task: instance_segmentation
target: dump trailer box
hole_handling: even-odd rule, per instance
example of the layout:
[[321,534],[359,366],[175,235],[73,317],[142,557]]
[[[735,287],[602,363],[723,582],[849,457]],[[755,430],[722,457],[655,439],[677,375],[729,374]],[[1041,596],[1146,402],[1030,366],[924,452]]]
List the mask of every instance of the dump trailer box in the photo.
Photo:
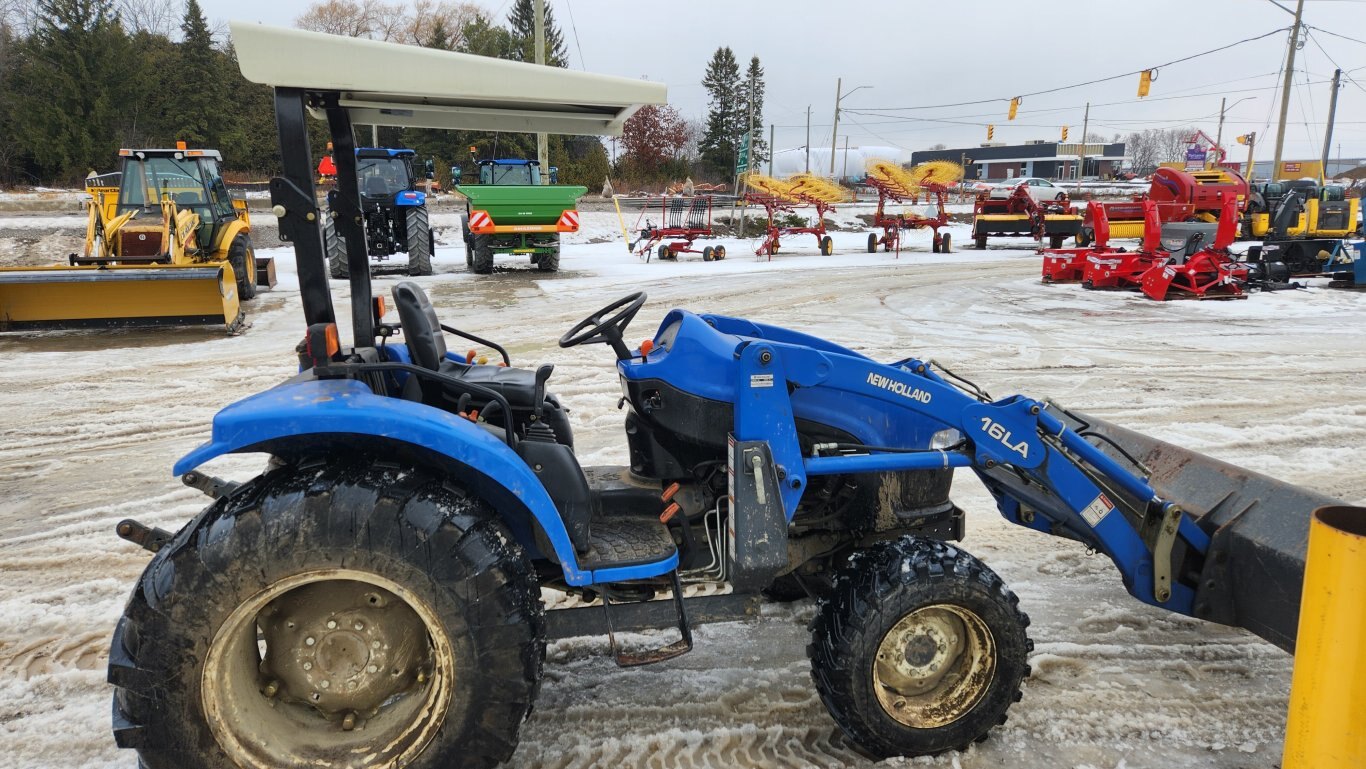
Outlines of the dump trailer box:
[[218,324],[235,331],[242,319],[234,273],[226,262],[206,265],[110,266],[63,266],[20,268],[0,268],[0,331],[27,329]]
[[[456,190],[470,200],[471,211],[484,211],[492,221],[493,233],[504,233],[538,231],[554,232],[564,212],[576,210],[576,201],[588,192],[587,187],[567,185],[533,186],[526,185],[460,185]],[[477,232],[480,228],[472,218],[470,227]]]
[[1294,651],[1311,513],[1321,506],[1344,504],[1332,497],[1277,480],[1074,411],[1072,426],[1084,435],[1100,436],[1096,444],[1120,464],[1132,466],[1124,452],[1151,471],[1148,482],[1161,497],[1178,503],[1212,539],[1202,564],[1187,564],[1188,568],[1199,569],[1199,584],[1194,605],[1196,617],[1248,630],[1287,651]]

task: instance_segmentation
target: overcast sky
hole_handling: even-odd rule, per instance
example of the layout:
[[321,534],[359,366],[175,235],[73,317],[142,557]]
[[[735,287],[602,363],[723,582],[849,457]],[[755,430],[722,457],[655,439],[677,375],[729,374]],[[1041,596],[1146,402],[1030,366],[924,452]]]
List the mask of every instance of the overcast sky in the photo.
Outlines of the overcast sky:
[[[547,0],[564,32],[572,68],[666,82],[671,103],[691,119],[706,116],[706,94],[700,83],[707,61],[718,46],[729,45],[743,64],[758,54],[766,71],[765,124],[775,124],[778,148],[803,146],[807,106],[811,107],[811,144],[829,147],[837,76],[847,91],[870,85],[844,98],[839,142],[921,149],[942,142],[952,147],[975,146],[985,139],[985,123],[995,124],[995,141],[1055,140],[1064,124],[1074,140],[1080,137],[1085,103],[1091,101],[1091,131],[1109,137],[1139,129],[1195,126],[1215,135],[1222,96],[1229,98],[1223,140],[1234,160],[1246,157],[1232,136],[1258,131],[1257,159],[1272,157],[1279,92],[1278,76],[1285,59],[1288,33],[1279,33],[1189,61],[1161,67],[1148,99],[1136,99],[1137,76],[1025,98],[1016,121],[1006,121],[1006,100],[1017,94],[1033,93],[1156,66],[1289,26],[1293,17],[1268,0],[956,0],[937,2],[850,0],[689,1]],[[1332,36],[1330,32],[1366,41],[1366,0],[1306,0],[1305,21],[1315,29],[1298,54],[1284,149],[1287,160],[1315,158],[1321,152],[1333,69],[1340,65],[1354,80],[1341,88],[1331,155],[1366,158],[1366,44]],[[269,0],[200,0],[212,23],[238,18],[289,26],[306,5]],[[484,0],[482,4],[502,20],[512,0]],[[934,107],[994,99],[984,104]]]

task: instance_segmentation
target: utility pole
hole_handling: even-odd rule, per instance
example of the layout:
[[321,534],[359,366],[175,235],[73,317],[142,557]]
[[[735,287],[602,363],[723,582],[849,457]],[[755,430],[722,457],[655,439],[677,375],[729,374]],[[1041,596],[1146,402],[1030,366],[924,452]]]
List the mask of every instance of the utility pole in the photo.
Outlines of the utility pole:
[[837,97],[835,101],[834,117],[832,129],[832,137],[830,167],[830,174],[833,178],[835,170],[835,159],[838,127],[839,121],[840,104],[842,84],[842,78],[837,78]]
[[1335,69],[1332,84],[1327,122],[1321,160],[1321,178],[1327,178],[1327,164],[1330,152],[1338,93],[1340,87],[1341,69]]
[[1298,0],[1295,13],[1295,18],[1290,38],[1282,92],[1277,134],[1271,175],[1270,180],[1275,181],[1279,174],[1281,164],[1289,102],[1294,69],[1295,53],[1299,44],[1299,40],[1304,0]]
[[770,124],[770,139],[768,147],[769,152],[768,165],[768,175],[772,178],[774,172],[775,138],[774,124]]
[[1087,139],[1087,135],[1089,127],[1089,100],[1085,107],[1083,128],[1081,142],[1079,146],[1079,162],[1078,167],[1076,189],[1079,194],[1082,180],[1085,170]]
[[[1216,133],[1215,144],[1222,152],[1222,129],[1225,119],[1226,97],[1222,97],[1221,100],[1220,116]],[[1223,159],[1221,155],[1220,161],[1222,164]]]
[[847,166],[848,164],[849,138],[846,134],[844,144],[844,152],[843,165],[842,178],[848,178]]
[[[536,64],[545,65],[544,1],[545,0],[534,0],[534,15],[535,19],[534,32],[535,60]],[[550,173],[548,159],[548,138],[546,133],[537,133],[537,157],[541,172],[541,184],[549,184]]]
[[806,138],[805,147],[806,151],[805,170],[808,174],[810,171],[810,130],[811,106],[808,105],[807,113],[806,132]]

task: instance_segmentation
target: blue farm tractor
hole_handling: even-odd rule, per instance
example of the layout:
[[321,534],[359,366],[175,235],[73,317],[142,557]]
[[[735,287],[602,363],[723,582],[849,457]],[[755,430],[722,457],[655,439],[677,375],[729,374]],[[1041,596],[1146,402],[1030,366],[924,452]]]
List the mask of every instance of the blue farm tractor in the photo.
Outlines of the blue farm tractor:
[[363,223],[367,256],[383,261],[402,251],[408,255],[407,274],[415,276],[431,275],[435,242],[430,223],[425,192],[417,189],[417,175],[413,166],[416,153],[412,149],[356,148],[354,154],[359,197],[339,194],[337,189],[328,194],[329,212],[323,219],[322,235],[331,277],[339,279],[349,278],[348,245],[339,235],[337,220],[340,216],[358,217]]
[[[562,404],[551,392],[552,366],[478,365],[447,351],[446,335],[469,337],[508,357],[497,345],[445,325],[416,283],[393,286],[398,323],[384,320],[359,248],[349,250],[352,345],[340,344],[317,220],[305,115],[324,112],[338,153],[339,194],[356,189],[351,120],[374,120],[377,103],[419,125],[552,131],[570,121],[581,131],[612,132],[630,105],[664,100],[657,84],[249,25],[233,25],[234,39],[246,76],[273,86],[284,171],[270,186],[282,233],[295,247],[305,320],[298,375],[218,412],[210,440],[177,462],[173,472],[214,500],[175,534],[124,520],[118,534],[154,552],[114,632],[109,666],[115,739],[152,769],[273,769],[279,767],[491,767],[511,756],[540,685],[547,639],[603,633],[622,667],[665,661],[690,650],[696,624],[749,617],[763,599],[809,593],[819,597],[809,651],[814,684],[835,722],[859,749],[876,756],[931,754],[972,744],[1004,720],[1029,670],[1028,619],[1001,578],[960,546],[962,514],[947,498],[953,470],[969,467],[990,490],[1006,520],[1041,533],[1075,540],[1111,558],[1135,599],[1177,613],[1246,629],[1286,649],[1294,648],[1309,510],[1330,500],[1046,402],[1019,396],[997,399],[941,367],[911,357],[884,363],[822,339],[751,320],[674,309],[640,348],[623,341],[646,293],[627,295],[579,322],[558,340],[561,347],[605,345],[617,359],[630,464],[622,467],[582,467]],[[459,89],[497,80],[516,95],[504,123],[479,95],[435,91],[419,102],[392,94],[374,72],[422,70],[415,66],[345,66],[361,42],[366,56],[453,57],[437,87]],[[241,483],[206,476],[198,467],[217,456],[243,452],[266,454],[266,471]],[[347,78],[300,86],[288,58],[269,68],[274,50],[298,50],[316,74],[332,64]],[[649,650],[618,642],[618,632],[660,628],[670,642]],[[578,607],[546,610],[543,591],[573,595]],[[351,244],[364,237],[354,220],[341,218],[338,229]]]

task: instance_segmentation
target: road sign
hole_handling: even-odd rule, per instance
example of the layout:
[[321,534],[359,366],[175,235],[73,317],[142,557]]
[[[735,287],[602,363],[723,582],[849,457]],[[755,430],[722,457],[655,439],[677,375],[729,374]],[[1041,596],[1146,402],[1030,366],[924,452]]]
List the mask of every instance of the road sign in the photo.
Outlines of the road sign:
[[1188,148],[1186,152],[1185,165],[1186,170],[1202,170],[1205,166],[1208,152],[1204,147],[1198,146],[1193,146]]
[[746,133],[742,138],[741,145],[737,155],[736,170],[737,174],[745,173],[748,169],[750,149],[750,134]]

